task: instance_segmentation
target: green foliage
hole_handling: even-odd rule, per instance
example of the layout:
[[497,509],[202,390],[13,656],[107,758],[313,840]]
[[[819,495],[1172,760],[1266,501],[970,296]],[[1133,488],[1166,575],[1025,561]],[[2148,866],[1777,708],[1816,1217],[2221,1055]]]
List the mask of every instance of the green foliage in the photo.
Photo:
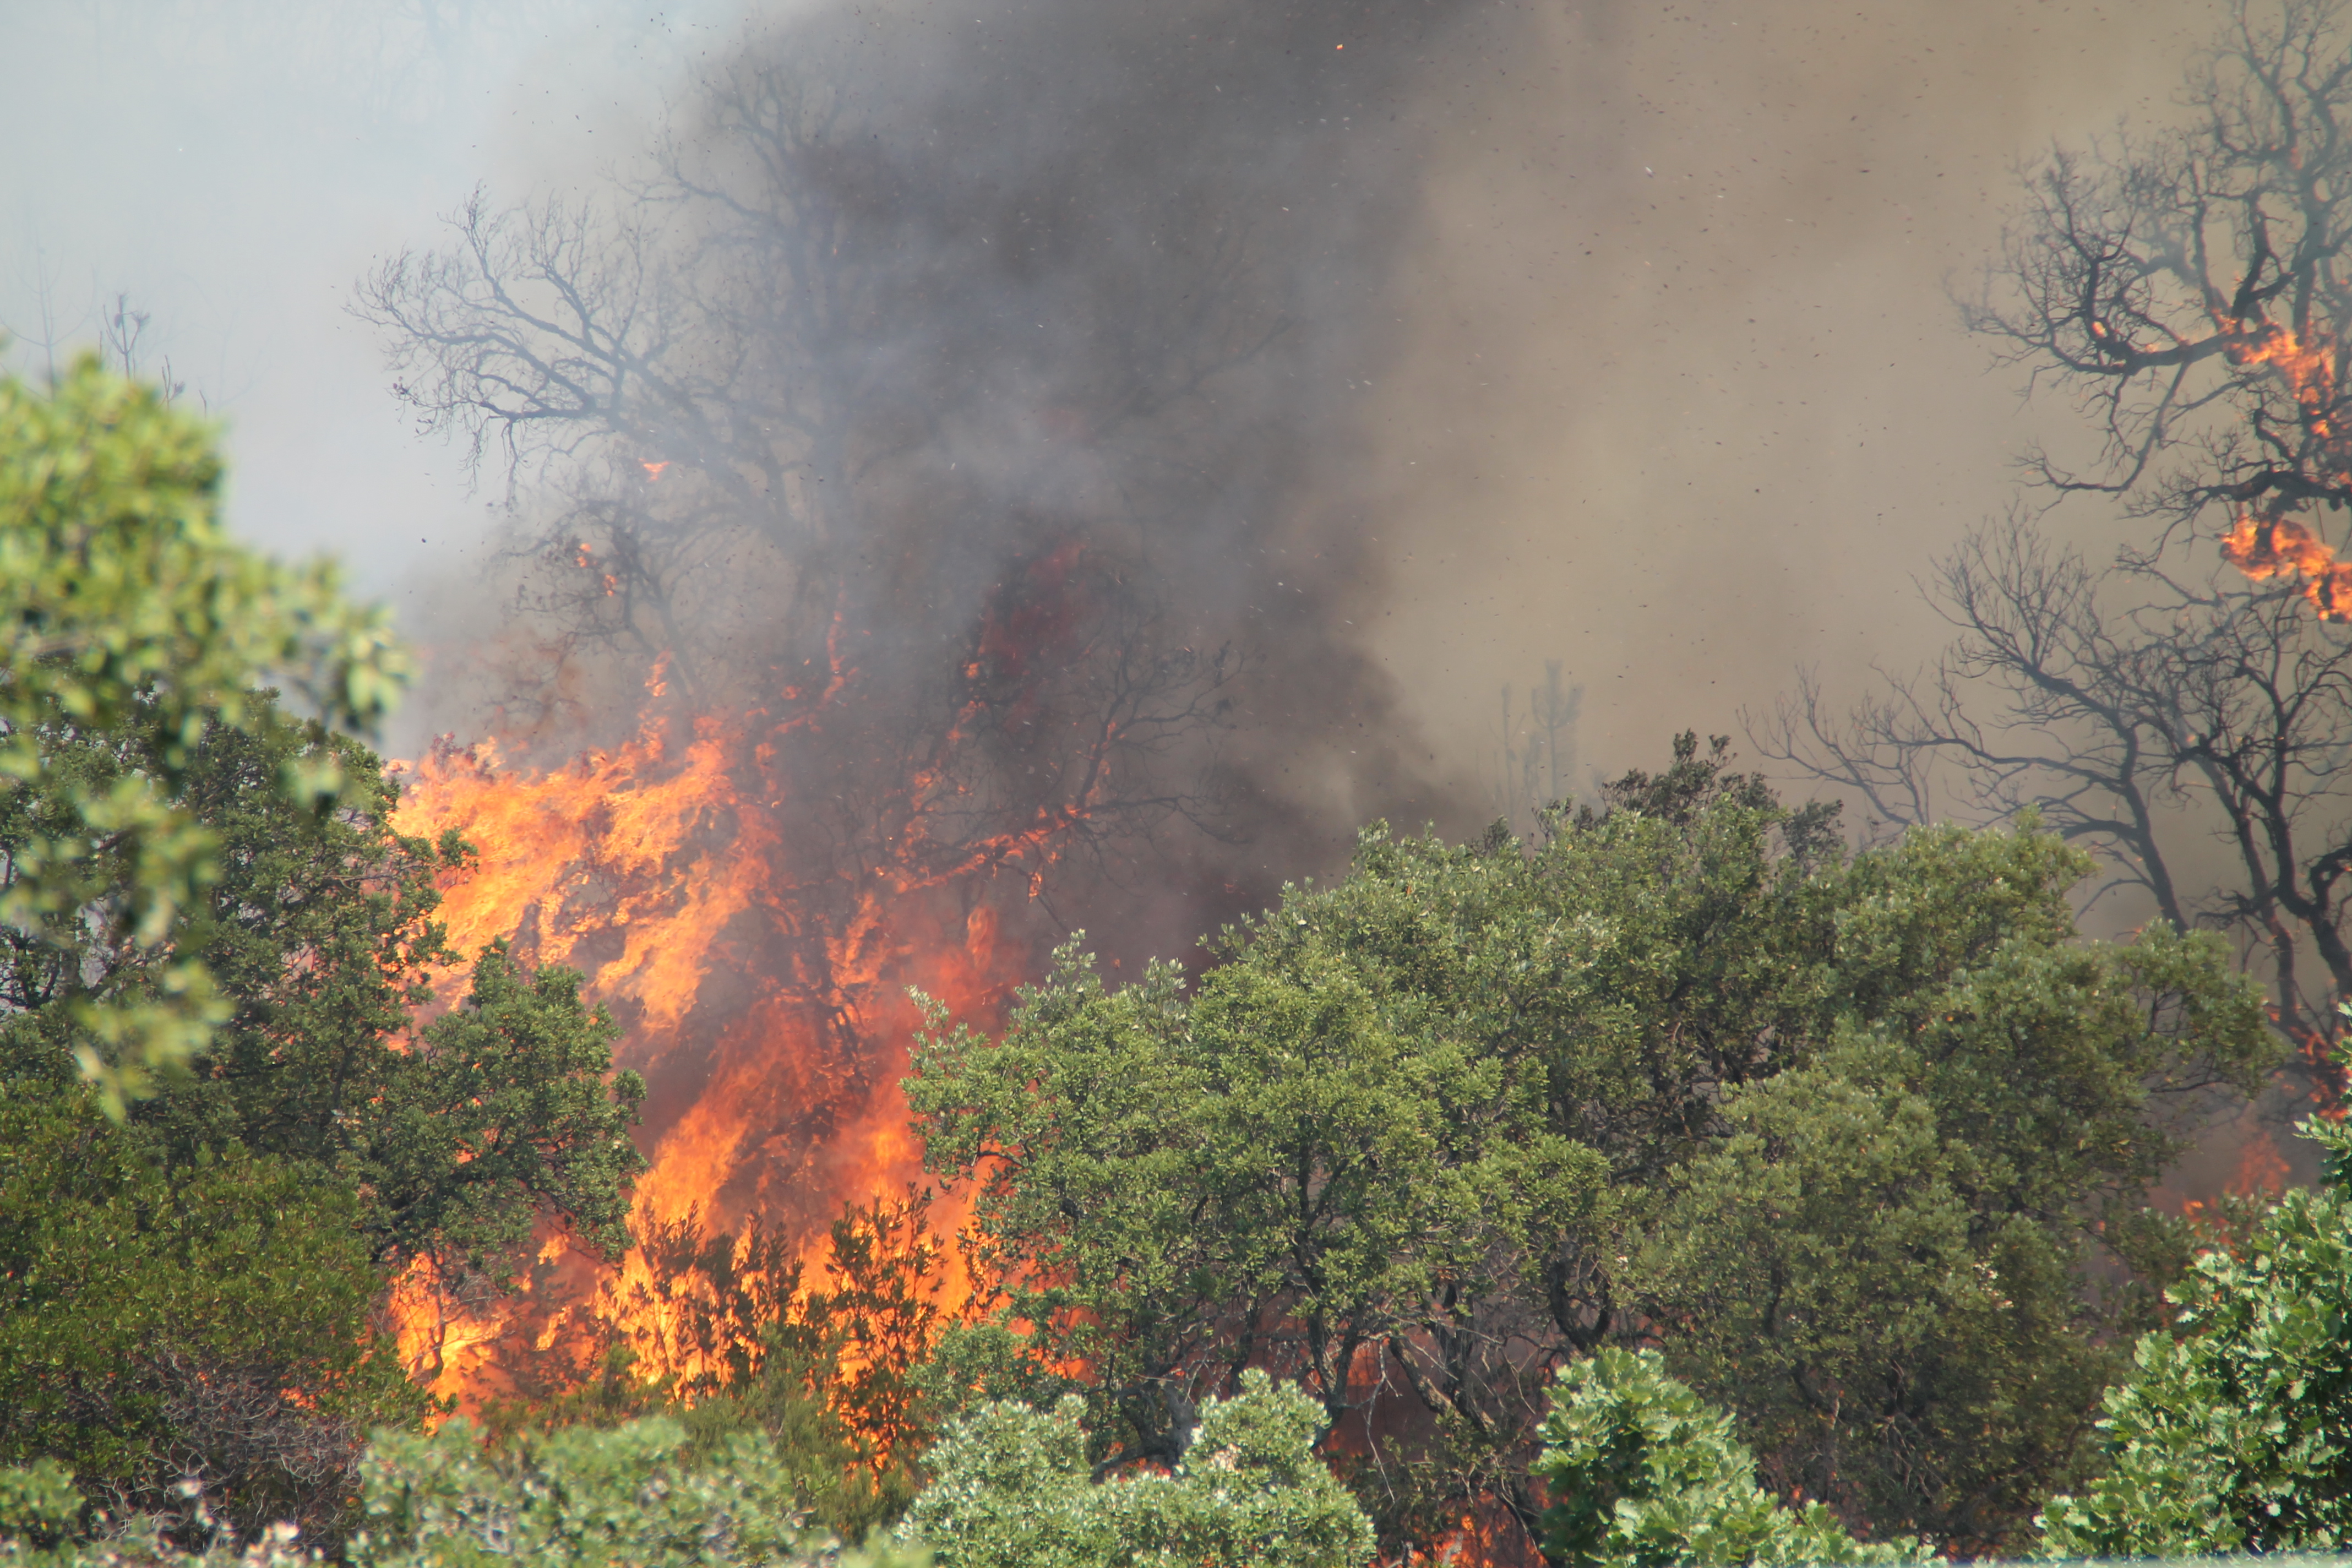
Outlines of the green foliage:
[[1087,1463],[1082,1400],[1069,1395],[1047,1414],[1013,1402],[993,1403],[961,1418],[924,1459],[929,1479],[900,1528],[900,1539],[929,1542],[947,1568],[1360,1568],[1373,1546],[1371,1524],[1313,1450],[1323,1415],[1317,1401],[1254,1370],[1244,1374],[1237,1397],[1206,1403],[1192,1445],[1171,1474],[1137,1474],[1097,1484]]
[[[145,765],[56,794],[41,837],[16,847],[0,902],[0,923],[27,931],[98,929],[108,944],[154,949],[218,873],[218,842],[178,796],[195,750],[211,728],[257,725],[250,689],[272,676],[297,688],[329,722],[369,725],[384,710],[407,669],[382,613],[346,605],[328,564],[289,569],[231,543],[216,515],[220,471],[210,429],[144,388],[108,374],[89,357],[45,392],[0,376],[0,792],[35,787],[43,778],[42,731],[61,727],[127,740]],[[182,950],[137,997],[76,1000],[79,1062],[114,1110],[205,1046],[224,1011],[199,953]],[[341,784],[331,765],[290,768],[277,785],[311,803],[333,800]]]
[[2119,1292],[2095,1313],[2082,1295],[2086,1227],[2128,1265],[2160,1261],[2140,1199],[2176,1145],[2162,1133],[2171,1108],[2217,1064],[2240,1075],[2264,1058],[2259,1016],[2212,943],[2156,928],[2128,948],[2074,943],[2060,896],[2080,866],[2052,838],[1943,830],[1914,833],[1894,854],[1856,858],[1838,933],[1840,982],[1865,999],[1802,1064],[1726,1094],[1721,1140],[1675,1170],[1637,1265],[1675,1371],[1738,1410],[1776,1489],[1827,1497],[1880,1531],[1923,1530],[1979,1551],[1999,1548],[2072,1463],[2100,1389],[2120,1370],[2100,1336],[2152,1320],[2151,1298]]
[[583,1243],[612,1254],[626,1245],[627,1186],[645,1163],[626,1135],[645,1090],[638,1075],[623,1071],[605,1083],[617,1028],[603,1010],[583,1007],[577,973],[551,965],[529,973],[516,967],[500,942],[479,955],[465,1001],[421,1031],[421,1047],[386,1060],[373,1098],[357,1109],[347,1163],[376,1206],[388,1249],[399,1252],[446,1247],[477,1268],[510,1268],[541,1218],[561,1218]]
[[491,1451],[468,1422],[454,1419],[435,1435],[381,1433],[362,1465],[364,1525],[352,1545],[353,1561],[390,1568],[446,1568],[506,1560],[585,1565],[754,1564],[792,1561],[799,1541],[789,1489],[758,1438],[737,1433],[696,1463],[686,1456],[686,1430],[676,1422],[656,1416],[605,1430],[588,1427],[518,1434]]
[[285,1518],[330,1526],[345,1505],[350,1470],[369,1425],[415,1418],[425,1405],[369,1321],[381,1280],[353,1225],[356,1205],[348,1193],[285,1163],[233,1148],[169,1174],[145,1158],[136,1135],[102,1117],[84,1088],[0,1094],[0,1464],[54,1458],[76,1472],[91,1496],[113,1511],[165,1510],[184,1476],[205,1482],[241,1530]]
[[0,1540],[47,1546],[63,1538],[77,1526],[84,1503],[70,1471],[53,1458],[42,1458],[28,1466],[0,1468]]
[[[1083,1365],[1098,1458],[1172,1462],[1199,1402],[1255,1364],[1294,1377],[1377,1457],[1384,1542],[1424,1533],[1469,1495],[1496,1496],[1532,1529],[1542,1504],[1526,1476],[1552,1369],[1598,1345],[1657,1333],[1675,1369],[1738,1415],[1778,1489],[1802,1488],[1854,1521],[1980,1549],[2009,1534],[2075,1457],[2106,1368],[2097,1336],[2148,1310],[2128,1292],[2086,1306],[2085,1270],[2095,1249],[2137,1265],[2187,1250],[2140,1203],[2202,1090],[2255,1080],[2278,1049],[2220,945],[2160,930],[2125,948],[2079,943],[2065,896],[2088,862],[2045,835],[1920,831],[1885,849],[1842,855],[1821,811],[1791,812],[1685,736],[1668,770],[1621,780],[1602,809],[1559,816],[1532,847],[1500,833],[1463,847],[1367,830],[1345,883],[1286,890],[1280,908],[1223,934],[1217,965],[1191,986],[1169,965],[1109,991],[1073,944],[995,1040],[936,1026],[919,1041],[908,1089],[935,1172],[976,1182],[982,1269],[1010,1280],[999,1323],[1028,1325],[1022,1359],[982,1344],[963,1387],[1021,1388]],[[1426,1422],[1371,1424],[1375,1389],[1408,1391]],[[1351,1376],[1369,1354],[1383,1378]]]
[[[131,1008],[159,994],[184,952],[202,951],[215,985],[220,1018],[208,1042],[131,1116],[171,1165],[232,1144],[298,1161],[361,1195],[360,1225],[377,1260],[391,1267],[425,1251],[473,1268],[504,1271],[539,1219],[562,1220],[589,1246],[609,1250],[624,1243],[627,1182],[643,1164],[625,1137],[643,1088],[633,1073],[605,1082],[615,1030],[602,1012],[583,1005],[569,971],[520,972],[499,948],[478,957],[467,999],[420,1032],[410,1034],[411,1011],[429,999],[428,971],[456,963],[436,921],[437,876],[464,865],[467,850],[454,836],[436,845],[397,834],[390,823],[398,798],[378,759],[353,740],[282,719],[268,692],[247,700],[248,729],[212,726],[181,765],[175,803],[215,837],[216,879],[153,947],[110,942],[92,929],[0,929],[0,1075],[14,1083],[68,1080],[88,1004]],[[29,785],[0,795],[0,847],[12,858],[54,837],[81,794],[163,771],[146,736],[52,725],[32,734],[43,765]],[[341,802],[322,815],[278,787],[287,775],[327,772],[342,779]]]
[[[565,970],[520,971],[499,947],[478,956],[465,999],[421,1030],[410,1026],[433,971],[455,963],[434,916],[436,879],[467,853],[454,835],[435,846],[393,831],[396,793],[366,749],[327,726],[373,721],[404,668],[377,616],[344,606],[325,565],[289,571],[233,546],[220,527],[211,431],[87,363],[45,394],[0,380],[0,1458],[58,1457],[111,1510],[165,1508],[184,1476],[200,1480],[225,1523],[247,1531],[282,1515],[331,1531],[348,1504],[365,1425],[415,1418],[425,1408],[369,1321],[388,1271],[425,1252],[456,1270],[510,1273],[537,1225],[552,1219],[606,1251],[625,1242],[627,1183],[643,1163],[625,1136],[643,1089],[632,1074],[605,1082],[614,1029]],[[320,717],[290,720],[263,679],[289,684]]]
[[1631,1352],[1612,1347],[1561,1367],[1542,1430],[1544,1448],[1534,1468],[1553,1500],[1542,1521],[1542,1546],[1549,1561],[1577,1568],[1738,1568],[1747,1564],[1894,1564],[1924,1558],[1916,1541],[1859,1544],[1822,1503],[1785,1508],[1758,1486],[1753,1456],[1734,1436],[1732,1416],[1704,1405],[1686,1385],[1667,1375],[1656,1351]]
[[[661,1417],[552,1432],[520,1431],[493,1445],[462,1417],[434,1434],[379,1433],[360,1467],[364,1528],[342,1545],[341,1559],[357,1568],[458,1568],[511,1562],[586,1568],[927,1568],[930,1558],[921,1549],[846,1549],[835,1538],[806,1531],[766,1444],[740,1432],[698,1448],[677,1422]],[[68,1523],[79,1500],[63,1471],[47,1464],[26,1470],[0,1470],[0,1561],[57,1568],[287,1568],[320,1561],[315,1548],[285,1524],[243,1537],[217,1527],[200,1495],[184,1500],[184,1545],[157,1531],[166,1521],[152,1515],[126,1520],[104,1534],[47,1547]]]
[[[101,921],[0,927],[0,1105],[35,1135],[10,1171],[10,1212],[38,1218],[21,1242],[30,1256],[80,1258],[92,1289],[53,1289],[63,1262],[13,1278],[16,1350],[0,1371],[16,1407],[0,1420],[0,1458],[58,1454],[111,1506],[159,1507],[184,1473],[205,1479],[215,1508],[241,1529],[287,1514],[312,1533],[333,1531],[348,1502],[365,1423],[415,1416],[424,1407],[369,1328],[368,1309],[390,1271],[427,1252],[453,1272],[510,1273],[538,1223],[552,1219],[607,1250],[624,1242],[628,1181],[643,1163],[625,1136],[642,1088],[625,1073],[606,1083],[614,1026],[582,1003],[568,971],[520,972],[499,948],[479,956],[466,999],[419,1031],[410,1025],[431,968],[455,962],[433,917],[436,876],[463,863],[464,846],[404,838],[390,826],[396,796],[375,758],[355,742],[282,717],[268,692],[246,699],[244,729],[216,721],[171,770],[152,732],[49,722],[22,735],[42,762],[35,777],[0,792],[0,879],[79,821],[77,802],[133,780],[175,779],[170,803],[211,837],[215,878],[152,944],[122,941]],[[208,1038],[110,1131],[78,1121],[89,1009],[134,1010],[168,993],[184,952],[206,955],[217,1021]],[[280,786],[289,775],[341,778],[341,798],[322,813]],[[131,876],[121,841],[93,846],[84,868],[102,881]],[[31,1158],[62,1140],[95,1156]]]
[[2105,1470],[2078,1495],[2052,1498],[2044,1514],[2045,1551],[2063,1557],[2344,1551],[2352,1544],[2352,1131],[2324,1121],[2305,1127],[2325,1151],[2323,1189],[2287,1192],[2236,1253],[2216,1249],[2200,1258],[2176,1298],[2181,1308],[2176,1333],[2151,1332],[2139,1340],[2131,1377],[2107,1394],[2101,1428]]

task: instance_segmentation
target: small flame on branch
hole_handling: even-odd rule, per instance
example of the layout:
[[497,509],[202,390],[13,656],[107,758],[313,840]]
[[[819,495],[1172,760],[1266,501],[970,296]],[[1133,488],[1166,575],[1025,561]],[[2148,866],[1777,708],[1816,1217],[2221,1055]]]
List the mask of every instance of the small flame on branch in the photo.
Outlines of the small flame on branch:
[[2334,413],[2338,395],[2336,344],[2325,333],[2314,332],[2308,345],[2289,329],[2266,321],[2249,333],[2232,330],[2227,353],[2232,363],[2242,367],[2259,365],[2269,368],[2284,379],[2312,435],[2324,442],[2334,437]]
[[2232,528],[2221,540],[2223,558],[2255,582],[2299,575],[2304,597],[2314,605],[2322,620],[2352,620],[2352,564],[2338,561],[2335,552],[2301,524],[2284,518],[2267,519],[2242,512]]
[[[2324,331],[2301,335],[2275,322],[2263,321],[2251,328],[2223,320],[2224,352],[2231,363],[2242,369],[2265,369],[2280,379],[2296,406],[2305,435],[2316,445],[2320,482],[2339,489],[2352,485],[2352,468],[2336,432],[2341,390],[2338,345]],[[2299,577],[2304,595],[2323,620],[2352,620],[2352,569],[2309,528],[2285,516],[2290,504],[2277,499],[2240,514],[2221,542],[2223,558],[2254,582]],[[2110,335],[2102,322],[2092,326],[2104,342]]]

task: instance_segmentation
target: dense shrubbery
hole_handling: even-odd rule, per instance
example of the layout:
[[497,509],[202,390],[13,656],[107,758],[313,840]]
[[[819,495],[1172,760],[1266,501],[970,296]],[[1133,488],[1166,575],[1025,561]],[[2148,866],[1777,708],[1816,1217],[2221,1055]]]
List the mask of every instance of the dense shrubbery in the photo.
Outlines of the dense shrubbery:
[[1067,1395],[1047,1413],[1009,1401],[991,1404],[959,1419],[925,1459],[929,1479],[898,1530],[902,1542],[928,1542],[947,1568],[1357,1568],[1371,1556],[1371,1524],[1314,1449],[1322,1419],[1318,1404],[1293,1387],[1276,1387],[1262,1371],[1244,1373],[1237,1396],[1206,1403],[1188,1448],[1170,1473],[1144,1473],[1097,1482],[1087,1461],[1080,1398]]
[[[356,1568],[454,1568],[509,1562],[596,1568],[730,1568],[801,1563],[836,1568],[922,1568],[933,1542],[950,1568],[1356,1568],[1370,1556],[1371,1526],[1313,1449],[1318,1421],[1315,1403],[1252,1373],[1240,1396],[1205,1408],[1192,1451],[1174,1474],[1093,1481],[1074,1399],[1050,1414],[1002,1403],[968,1414],[926,1458],[930,1481],[890,1546],[845,1551],[837,1537],[810,1527],[796,1477],[765,1434],[741,1428],[693,1435],[681,1421],[661,1416],[546,1431],[524,1428],[493,1440],[461,1418],[431,1436],[382,1431],[361,1465],[360,1525],[342,1548]],[[236,1558],[238,1540],[191,1502],[172,1516],[129,1520],[97,1539],[68,1544],[83,1503],[63,1470],[47,1465],[0,1473],[0,1532],[14,1540],[9,1555],[73,1568],[97,1568],[114,1553],[184,1561]],[[251,1561],[299,1557],[305,1545],[291,1531],[247,1532]],[[164,1538],[195,1542],[193,1552],[176,1552]]]
[[[613,1427],[519,1432],[494,1445],[461,1418],[431,1436],[380,1432],[361,1467],[360,1528],[341,1548],[353,1568],[457,1568],[510,1563],[572,1568],[924,1568],[921,1552],[845,1551],[834,1537],[804,1529],[789,1479],[761,1439],[737,1433],[698,1453],[679,1423],[656,1416]],[[277,1564],[312,1560],[312,1546],[289,1527],[244,1534],[217,1527],[200,1497],[185,1499],[173,1515],[122,1519],[93,1537],[71,1540],[81,1499],[59,1468],[0,1471],[0,1528],[14,1539],[0,1559],[83,1568],[120,1563]]]
[[[0,800],[21,818],[28,795],[39,797],[37,837],[11,845],[0,887],[0,925],[17,936],[13,954],[20,967],[31,951],[21,938],[71,932],[71,946],[145,957],[152,984],[125,995],[68,984],[77,1064],[116,1109],[205,1046],[226,1009],[203,953],[167,937],[222,871],[221,845],[180,793],[200,742],[225,730],[257,735],[274,724],[254,692],[270,679],[298,689],[330,723],[368,724],[385,710],[408,668],[388,631],[388,614],[347,605],[328,563],[293,570],[233,544],[217,514],[222,469],[211,430],[143,385],[106,374],[90,355],[45,390],[0,374]],[[333,803],[342,784],[331,755],[312,752],[266,782],[272,794],[315,809]],[[58,766],[48,742],[60,734],[102,738],[138,762],[95,777]]]
[[1732,1417],[1706,1405],[1684,1384],[1665,1374],[1659,1353],[1607,1348],[1560,1370],[1543,1429],[1544,1450],[1534,1468],[1552,1500],[1542,1521],[1542,1548],[1550,1561],[1573,1568],[1706,1568],[1748,1564],[1892,1564],[1925,1558],[1916,1541],[1859,1544],[1825,1506],[1817,1501],[1787,1508],[1758,1487],[1754,1456],[1732,1436]]
[[1079,1364],[1101,1458],[1171,1463],[1198,1405],[1254,1363],[1301,1380],[1331,1430],[1376,1450],[1364,1494],[1391,1550],[1436,1534],[1471,1499],[1499,1498],[1533,1532],[1544,1505],[1529,1476],[1553,1369],[1603,1345],[1659,1342],[1673,1371],[1736,1414],[1773,1490],[1821,1498],[1859,1528],[1980,1551],[2021,1543],[2039,1500],[2069,1478],[2117,1358],[2105,1341],[2155,1321],[2153,1296],[2087,1289],[2096,1255],[2162,1276],[2186,1259],[2187,1237],[2146,1210],[2146,1192],[2179,1146],[2178,1111],[2215,1082],[2252,1083],[2279,1050],[2221,944],[2157,927],[2124,946],[2080,942],[2066,898],[2089,862],[2038,832],[1916,831],[1886,848],[1846,855],[1818,810],[1792,811],[1685,738],[1668,772],[1622,780],[1601,809],[1561,816],[1532,847],[1500,836],[1465,847],[1368,831],[1344,883],[1287,891],[1281,907],[1223,934],[1217,966],[1193,978],[1167,966],[1111,990],[1073,946],[995,1039],[942,1028],[920,1043],[908,1089],[939,1173],[976,1183],[983,1261],[1009,1282],[988,1376],[1001,1392]]
[[[1390,1548],[1427,1542],[1473,1500],[1500,1500],[1556,1561],[1598,1567],[1898,1561],[1920,1546],[2026,1545],[2025,1515],[2078,1465],[2116,1332],[2157,1321],[2152,1296],[2085,1288],[2094,1252],[2161,1280],[2188,1262],[2187,1239],[2141,1204],[2182,1131],[2169,1107],[2258,1077],[2275,1045],[2218,946],[2158,928],[2120,947],[2079,942],[2065,897],[2087,862],[2042,834],[1924,831],[1862,854],[1685,737],[1665,773],[1630,775],[1532,845],[1363,837],[1351,876],[1224,933],[1217,969],[1106,989],[1074,945],[999,1039],[936,1030],[908,1084],[937,1171],[979,1181],[975,1263],[1005,1284],[992,1315],[939,1340],[937,1249],[914,1203],[845,1215],[821,1289],[780,1238],[646,1227],[633,1321],[495,1422],[416,1434],[425,1408],[371,1314],[391,1273],[418,1258],[498,1286],[545,1222],[607,1252],[625,1240],[636,1081],[609,1073],[613,1026],[569,975],[485,951],[459,1005],[413,1029],[446,948],[434,883],[467,853],[394,832],[394,792],[366,749],[238,684],[274,663],[327,680],[329,715],[364,716],[394,659],[315,578],[277,576],[208,532],[215,473],[199,429],[87,368],[47,399],[0,384],[0,555],[17,561],[0,721],[0,1527],[16,1556],[298,1555],[313,1541],[383,1568],[492,1562],[786,1563],[896,1518],[956,1568],[1148,1563],[1347,1568],[1372,1552],[1374,1526],[1328,1462],[1346,1436]],[[2352,1539],[2351,1136],[2325,1127],[2329,1190],[2284,1201],[2240,1249],[2195,1263],[2178,1333],[2152,1333],[2107,1405],[2105,1470],[2047,1508],[2052,1550],[2107,1552],[2318,1549]],[[260,641],[215,613],[246,595]]]
[[371,1426],[416,1418],[429,1404],[367,1323],[383,1282],[355,1226],[358,1204],[286,1162],[232,1147],[167,1173],[79,1094],[47,1096],[0,1096],[0,1458],[60,1459],[82,1479],[95,1502],[117,1513],[166,1510],[184,1477],[205,1478],[235,1524],[251,1531],[285,1518],[321,1526],[342,1512],[359,1451]]
[[[2097,1476],[2081,1493],[2049,1500],[2035,1552],[2053,1558],[2168,1558],[2342,1552],[2352,1541],[2352,1131],[2324,1120],[2306,1126],[2325,1152],[2323,1191],[2287,1193],[2235,1247],[2201,1255],[2176,1293],[2178,1322],[2139,1340],[2133,1373],[2106,1394]],[[1561,1372],[1538,1467],[1554,1499],[1545,1521],[1545,1550],[1553,1562],[1586,1568],[1696,1568],[1716,1564],[1895,1562],[1917,1553],[1911,1542],[1860,1547],[1819,1504],[1786,1508],[1757,1487],[1752,1457],[1732,1438],[1732,1422],[1664,1373],[1658,1355],[1606,1350]]]
[[2102,1474],[2079,1495],[2053,1498],[2045,1513],[2047,1543],[2063,1555],[2119,1556],[2341,1552],[2352,1546],[2352,1131],[2321,1120],[2306,1125],[2324,1151],[2324,1189],[2287,1192],[2234,1251],[2217,1249],[2200,1258],[2176,1295],[2182,1308],[2176,1333],[2150,1333],[2138,1342],[2133,1373],[2105,1396]]

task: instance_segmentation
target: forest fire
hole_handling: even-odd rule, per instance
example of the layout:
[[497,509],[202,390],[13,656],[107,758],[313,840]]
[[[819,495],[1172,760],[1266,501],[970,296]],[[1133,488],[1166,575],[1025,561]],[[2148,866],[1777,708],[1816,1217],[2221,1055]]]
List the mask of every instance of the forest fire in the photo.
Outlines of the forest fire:
[[[495,743],[443,744],[408,769],[399,824],[411,834],[460,830],[479,853],[474,868],[454,879],[442,912],[461,952],[509,936],[526,958],[575,967],[624,1030],[616,1059],[649,1080],[644,1142],[652,1166],[636,1186],[636,1226],[710,1232],[755,1223],[791,1244],[813,1278],[827,1225],[845,1205],[902,1194],[921,1170],[898,1083],[918,1014],[906,991],[917,985],[964,1018],[993,1024],[1031,957],[1024,943],[999,939],[998,915],[979,885],[995,861],[966,853],[945,874],[919,860],[919,824],[902,825],[897,858],[857,878],[810,878],[810,858],[787,844],[788,752],[823,706],[806,707],[781,722],[667,712],[658,681],[645,725],[629,743],[543,772],[503,765]],[[604,1311],[634,1336],[659,1342],[663,1326],[625,1320],[659,1310],[641,1256],[604,1270],[549,1240],[526,1300],[471,1304],[420,1262],[394,1300],[404,1354],[440,1394],[470,1405],[505,1385],[499,1358],[553,1350],[583,1313]]]

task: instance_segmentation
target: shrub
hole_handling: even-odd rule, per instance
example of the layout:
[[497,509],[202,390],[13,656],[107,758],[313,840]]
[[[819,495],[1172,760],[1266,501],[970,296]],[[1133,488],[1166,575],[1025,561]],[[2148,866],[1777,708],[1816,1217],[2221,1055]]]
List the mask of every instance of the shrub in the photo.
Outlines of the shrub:
[[925,1458],[930,1479],[900,1527],[899,1538],[930,1542],[947,1568],[1088,1568],[1114,1563],[1150,1568],[1359,1568],[1373,1551],[1371,1523],[1312,1449],[1323,1419],[1320,1405],[1295,1387],[1276,1387],[1263,1371],[1245,1372],[1238,1397],[1207,1401],[1192,1442],[1173,1474],[1134,1474],[1097,1484],[1087,1464],[1081,1399],[1068,1394],[1047,1413],[1008,1401],[992,1404],[959,1420]]
[[1544,1449],[1534,1468],[1554,1500],[1544,1516],[1544,1552],[1552,1562],[1588,1568],[1640,1568],[1798,1563],[1894,1564],[1924,1556],[1914,1541],[1865,1544],[1856,1542],[1822,1503],[1785,1508],[1757,1485],[1753,1456],[1732,1436],[1732,1417],[1705,1405],[1688,1387],[1665,1374],[1658,1352],[1607,1349],[1561,1369],[1543,1429]]
[[2181,1307],[2177,1333],[2153,1332],[2138,1341],[2132,1376],[2106,1394],[2102,1431],[2106,1470],[2079,1496],[2053,1497],[2042,1514],[2045,1550],[2055,1555],[2120,1556],[2342,1551],[2352,1540],[2352,1130],[2318,1121],[2304,1128],[2324,1149],[2321,1189],[2287,1192],[2236,1251],[2216,1249],[2200,1258],[2173,1299]]

